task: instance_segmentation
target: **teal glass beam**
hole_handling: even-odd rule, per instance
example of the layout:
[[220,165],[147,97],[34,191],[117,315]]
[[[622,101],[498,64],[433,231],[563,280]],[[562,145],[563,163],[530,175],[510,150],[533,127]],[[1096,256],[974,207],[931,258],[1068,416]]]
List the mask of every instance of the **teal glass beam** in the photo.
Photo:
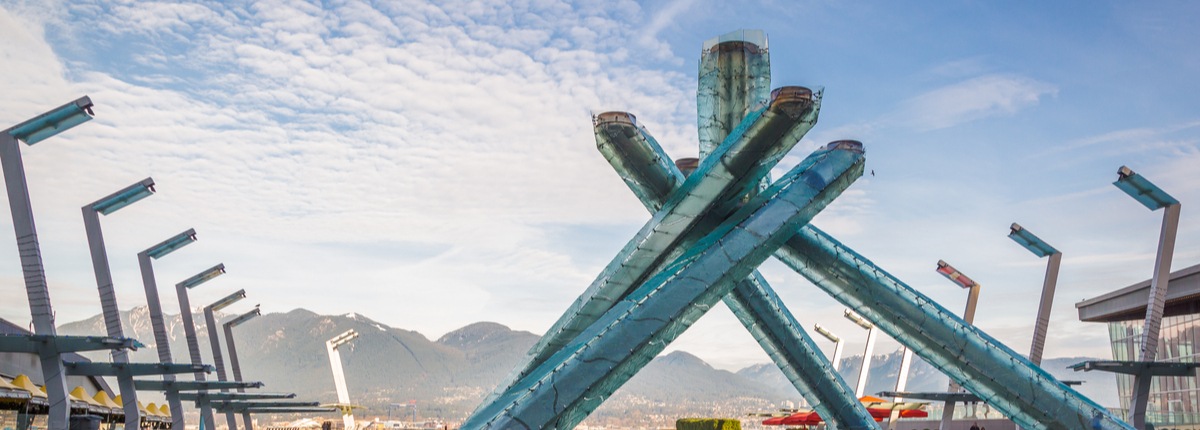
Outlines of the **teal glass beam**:
[[[657,144],[651,147],[642,138],[639,142],[635,131],[645,132],[640,128],[629,130],[602,130],[598,125],[597,130],[599,149],[618,171],[623,173],[623,178],[630,189],[641,187],[642,192],[634,191],[639,195],[649,195],[655,189],[667,189],[667,181],[655,178],[671,178],[669,170],[675,167],[660,161],[669,159]],[[946,339],[930,339],[931,345],[940,350],[954,344],[955,338]],[[913,342],[908,341],[907,337],[899,340],[909,348],[925,359],[930,359],[928,351],[923,351],[913,347]],[[1035,402],[1021,402],[1021,407],[1035,408],[1044,407]],[[791,261],[786,253],[782,250],[775,255],[782,261]],[[1006,376],[1014,383],[1018,383],[1012,371]],[[1009,360],[1006,356],[997,353],[995,360]],[[634,155],[628,157],[622,162],[612,162],[627,154]],[[641,172],[662,169],[658,174],[645,174]],[[841,245],[837,252],[854,252]],[[654,208],[652,202],[642,201],[649,208]],[[961,365],[950,359],[947,365]],[[863,300],[871,300],[869,294],[865,294]],[[1027,399],[1030,394],[1019,391]],[[803,227],[801,231],[805,231],[811,227]],[[624,172],[631,173],[627,179]],[[617,166],[635,166],[622,168]],[[835,293],[835,298],[842,293]],[[615,136],[629,138],[612,138]],[[1077,392],[1073,394],[1082,398]],[[841,302],[848,305],[847,300]],[[677,174],[681,179],[683,174]]]
[[1058,253],[1059,251],[1015,222],[1010,225],[1010,232],[1008,236],[1012,240],[1039,257],[1045,257],[1052,254]]
[[[253,309],[223,324],[223,329],[224,333],[234,380],[240,383],[243,379],[236,347],[236,343],[233,336],[232,328],[261,315],[261,309],[257,306]],[[243,428],[247,430],[253,430],[253,425],[252,418],[249,412],[242,412],[243,424]],[[245,392],[244,388],[236,388],[239,393]]]
[[[823,417],[839,428],[875,428],[872,417],[837,372],[842,343],[837,339],[832,363],[826,359],[767,282],[755,271],[746,279],[739,281],[731,294],[722,299],[803,397]],[[632,115],[620,112],[601,114],[602,120],[594,123],[598,149],[631,190],[651,213],[657,212],[690,172],[684,169],[694,170],[696,158],[668,163],[669,158],[647,130],[636,125]],[[694,231],[706,231],[706,226],[700,225]]]
[[697,100],[699,151],[701,159],[706,158],[750,112],[767,102],[771,88],[771,76],[766,34],[760,30],[739,30],[718,37],[705,42],[699,65]]
[[[194,317],[190,303],[189,290],[225,273],[225,267],[223,263],[205,270],[176,284],[177,297],[180,307],[180,314],[192,365],[202,365],[202,360],[195,326]],[[202,430],[211,428],[216,425],[212,409],[204,400],[201,405]],[[195,372],[194,381],[207,381],[206,372]]]
[[1118,180],[1112,184],[1151,210],[1157,210],[1175,204],[1179,204],[1178,200],[1168,194],[1160,188],[1149,181],[1126,166],[1121,166],[1118,171]]
[[[118,304],[100,221],[100,214],[108,215],[154,193],[154,182],[152,178],[147,178],[81,208],[95,276],[102,307],[102,313],[107,332],[110,337],[124,337]],[[141,419],[137,393],[133,386],[133,374],[120,374],[116,376],[122,399],[125,424],[130,427],[138,425]],[[129,363],[128,354],[122,350],[113,350],[112,355],[113,362],[124,364]]]
[[190,244],[196,240],[196,233],[194,229],[189,229],[150,248],[144,251],[150,258],[158,259],[185,246]]
[[775,92],[770,104],[752,113],[696,171],[636,235],[539,341],[525,361],[511,377],[500,385],[501,390],[539,364],[577,335],[619,300],[669,260],[671,253],[682,249],[677,240],[707,216],[723,217],[731,212],[713,208],[722,202],[735,200],[758,186],[759,182],[815,123],[820,99],[803,87],[784,87]]
[[[77,100],[45,113],[0,132],[0,168],[2,168],[24,282],[31,313],[34,334],[52,336],[57,334],[52,306],[48,290],[25,172],[18,142],[36,143],[89,119],[92,102],[85,96]],[[46,389],[49,406],[47,426],[56,430],[68,428],[70,411],[70,401],[61,355],[48,351],[41,351],[38,358]],[[85,116],[81,119],[76,111],[82,111]]]
[[676,188],[681,186],[685,178],[675,166],[656,140],[637,122],[635,116],[626,112],[606,112],[593,117],[593,124],[598,150],[613,168],[619,172],[642,172],[641,177],[630,174],[620,174],[621,178],[644,206],[652,213],[657,212]]
[[546,428],[572,428],[732,289],[737,280],[745,279],[787,237],[813,217],[862,173],[863,155],[859,152],[838,149],[817,151],[762,194],[756,197],[605,314],[594,324],[489,405],[464,422],[461,429]]
[[[1154,362],[1156,358],[1163,315],[1181,208],[1181,203],[1145,178],[1122,165],[1118,170],[1118,179],[1114,185],[1151,210],[1164,209],[1163,219],[1154,271],[1151,281],[1146,313],[1141,336],[1139,360],[1145,362]],[[1134,388],[1132,393],[1130,418],[1136,428],[1140,429],[1147,428],[1145,416],[1151,385],[1151,374],[1137,374],[1134,379]]]
[[[774,291],[756,271],[747,278],[737,282],[734,289],[723,300],[801,395],[817,413],[839,429],[877,430],[873,417],[857,399],[849,385],[837,373],[837,366],[829,361]],[[841,342],[834,348],[840,351]]]
[[151,195],[155,192],[154,186],[155,184],[152,178],[146,178],[138,183],[134,184],[95,202],[90,205],[93,210],[104,215],[108,215],[116,211]]
[[[843,304],[854,309],[902,344],[1021,426],[1027,428],[1069,428],[1132,429],[1099,405],[1060,382],[1027,359],[902,282],[815,227],[805,226],[779,249],[775,256]],[[1098,427],[1093,427],[1093,418],[1097,419]]]
[[32,145],[92,119],[93,115],[92,109],[93,105],[88,95],[80,98],[5,130],[4,133],[28,145]]

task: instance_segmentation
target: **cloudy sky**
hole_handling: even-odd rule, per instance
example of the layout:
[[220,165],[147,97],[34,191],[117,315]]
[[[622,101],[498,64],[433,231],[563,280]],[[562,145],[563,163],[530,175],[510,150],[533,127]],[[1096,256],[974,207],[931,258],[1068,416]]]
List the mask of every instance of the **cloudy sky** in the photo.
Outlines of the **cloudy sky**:
[[[1119,166],[1128,164],[1185,203],[1174,268],[1200,264],[1200,212],[1188,208],[1200,199],[1200,57],[1197,3],[1060,2],[1017,9],[985,1],[938,4],[761,1],[740,5],[699,0],[657,2],[459,1],[432,2],[295,1],[161,2],[83,1],[0,1],[1,124],[12,124],[85,94],[95,101],[96,120],[23,151],[51,292],[60,324],[100,313],[79,207],[150,175],[159,184],[157,195],[102,219],[122,308],[145,304],[135,253],[187,228],[196,228],[200,241],[155,263],[159,282],[166,287],[221,261],[230,273],[192,292],[192,304],[204,305],[242,287],[251,295],[234,313],[259,303],[270,313],[304,307],[320,313],[357,313],[434,338],[471,322],[487,320],[542,334],[649,216],[595,150],[589,115],[610,110],[632,111],[675,158],[696,155],[696,65],[703,40],[743,27],[767,30],[775,85],[801,85],[826,89],[820,122],[780,167],[790,168],[817,145],[843,137],[865,141],[870,175],[861,179],[814,222],[924,293],[956,311],[966,302],[962,291],[933,271],[943,258],[984,285],[976,324],[1020,351],[1027,351],[1045,263],[1006,238],[1009,223],[1017,221],[1065,252],[1047,356],[1109,356],[1103,325],[1078,323],[1073,303],[1149,278],[1162,214],[1150,212],[1110,185]],[[728,370],[769,360],[726,309],[720,306],[674,344]],[[842,306],[773,260],[761,269],[803,323],[821,322],[848,339],[847,354],[860,349],[866,334],[841,317]],[[30,321],[10,222],[0,225],[0,316],[24,324]],[[163,288],[163,305],[177,313],[174,293]],[[881,341],[878,351],[896,348],[895,342]]]

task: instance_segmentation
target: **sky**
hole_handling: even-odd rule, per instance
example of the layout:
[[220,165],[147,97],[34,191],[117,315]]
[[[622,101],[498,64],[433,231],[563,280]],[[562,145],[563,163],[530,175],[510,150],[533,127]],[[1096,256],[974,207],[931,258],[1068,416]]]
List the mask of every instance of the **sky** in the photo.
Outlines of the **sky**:
[[[457,1],[186,1],[0,1],[0,61],[4,63],[0,124],[13,124],[86,94],[95,102],[96,119],[22,151],[58,324],[95,316],[100,310],[79,207],[149,176],[156,181],[158,194],[101,219],[121,308],[145,305],[135,254],[187,228],[196,228],[199,241],[154,263],[165,310],[179,312],[171,285],[220,262],[229,272],[189,293],[199,307],[243,287],[250,297],[228,311],[309,309],[322,314],[356,313],[433,338],[479,320],[542,334],[650,217],[595,149],[590,116],[613,109],[632,112],[673,157],[696,156],[696,68],[703,41],[737,29],[763,29],[769,37],[773,86],[798,85],[825,89],[819,122],[775,170],[781,174],[825,142],[846,138],[864,141],[869,171],[812,222],[913,287],[956,312],[964,306],[966,293],[933,271],[941,258],[984,285],[975,325],[1019,351],[1028,351],[1045,263],[1004,236],[1016,221],[1065,253],[1045,356],[1110,357],[1104,325],[1079,322],[1074,303],[1150,278],[1162,212],[1151,212],[1110,185],[1125,164],[1184,202],[1173,269],[1200,264],[1200,212],[1189,209],[1200,197],[1200,59],[1197,3],[1062,2],[1026,4],[963,1],[935,3],[792,1],[728,2],[681,0],[661,2]],[[719,305],[667,349],[692,352],[719,368],[732,369],[770,361],[727,309]],[[761,270],[805,327],[819,322],[847,340],[847,355],[861,350],[867,333],[841,317],[843,306],[776,261],[767,261]],[[30,320],[10,222],[0,222],[0,316],[21,324]],[[880,340],[876,352],[894,350],[895,341]]]

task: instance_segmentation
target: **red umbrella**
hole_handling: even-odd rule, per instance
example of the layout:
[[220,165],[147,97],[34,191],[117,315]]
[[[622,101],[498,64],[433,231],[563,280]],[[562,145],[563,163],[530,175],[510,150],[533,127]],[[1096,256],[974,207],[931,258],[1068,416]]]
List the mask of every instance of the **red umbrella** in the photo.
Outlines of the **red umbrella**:
[[816,412],[808,411],[810,412],[802,412],[786,417],[782,420],[782,425],[814,425],[819,424],[823,421]]
[[774,417],[767,419],[762,422],[763,425],[773,426],[776,425],[783,425],[783,420],[788,417],[784,416],[779,417]]

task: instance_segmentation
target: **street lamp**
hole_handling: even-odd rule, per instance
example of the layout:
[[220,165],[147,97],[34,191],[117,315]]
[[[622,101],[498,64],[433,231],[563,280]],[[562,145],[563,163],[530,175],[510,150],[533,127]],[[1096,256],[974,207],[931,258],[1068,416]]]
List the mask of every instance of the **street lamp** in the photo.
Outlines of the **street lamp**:
[[[939,260],[937,263],[936,271],[961,287],[969,290],[967,303],[963,316],[963,320],[969,325],[973,324],[973,320],[975,313],[980,289],[980,285],[970,278],[963,274],[943,260]],[[948,430],[955,408],[955,401],[946,401],[944,407],[940,430]],[[951,379],[948,391],[952,393],[956,393],[961,391],[961,387]]]
[[[246,297],[245,289],[240,290],[213,303],[204,308],[205,319],[213,355],[214,365],[218,375],[218,380],[223,382],[227,380],[224,364],[214,312],[224,308]],[[227,411],[226,414],[227,423],[229,430],[236,430],[236,419],[233,411]],[[221,392],[227,392],[223,388]]]
[[333,373],[338,400],[342,405],[344,428],[349,429],[354,428],[354,419],[352,409],[349,398],[342,364],[338,347],[348,343],[360,335],[354,330],[350,329],[327,341],[327,348]]
[[[1181,206],[1180,202],[1152,183],[1126,166],[1118,168],[1118,178],[1114,185],[1152,211],[1164,208],[1164,213],[1154,271],[1150,287],[1148,303],[1141,341],[1140,361],[1145,362],[1155,361],[1170,272],[1179,220]],[[1146,428],[1145,417],[1152,376],[1148,374],[1140,373],[1135,375],[1131,417],[1134,427],[1140,429]]]
[[[232,370],[236,381],[241,382],[243,381],[235,343],[232,332],[232,327],[242,324],[262,314],[257,304],[254,309],[230,321],[225,323],[223,327],[230,358]],[[244,429],[249,430],[253,430],[253,425],[250,412],[242,412]],[[244,392],[244,388],[239,387],[237,392]]]
[[[152,265],[151,259],[158,259],[195,241],[196,235],[194,229],[189,229],[143,251],[138,254],[138,258],[155,339],[155,343],[160,363],[172,363],[167,332],[163,317],[162,309]],[[173,389],[168,389],[165,394],[170,408],[173,428],[182,430],[185,426],[182,405],[178,391]],[[164,381],[175,381],[174,375],[167,374],[163,375]]]
[[877,331],[875,325],[865,319],[850,309],[847,309],[843,312],[845,317],[864,329],[868,330],[867,339],[858,380],[856,386],[855,393],[855,397],[862,397],[865,391],[869,369],[872,359],[873,350],[877,335]]
[[[155,192],[153,178],[147,178],[88,205],[82,207],[83,220],[102,306],[102,312],[108,336],[116,338],[124,338],[118,305],[101,228],[99,214],[108,215],[124,207],[151,195]],[[127,426],[136,426],[140,421],[140,411],[137,406],[137,395],[133,383],[132,374],[123,373],[116,376],[122,397],[125,422]],[[117,363],[129,363],[127,351],[119,349],[112,351],[113,361]]]
[[[35,334],[53,336],[57,334],[33,217],[24,167],[19,149],[18,141],[31,145],[92,119],[91,99],[85,96],[9,128],[0,133],[0,168],[3,172],[25,284]],[[54,429],[68,428],[70,408],[64,368],[60,352],[47,350],[38,353],[50,405],[47,426]]]
[[[188,290],[225,273],[225,268],[224,264],[218,264],[175,285],[181,312],[181,316],[192,364],[201,365],[202,361],[189,298]],[[214,418],[211,406],[206,402],[201,402],[201,409],[202,420],[204,424],[201,428],[215,428]],[[195,372],[194,381],[207,381],[204,372]]]
[[843,340],[819,324],[815,324],[813,329],[829,340],[835,343],[834,351],[831,359],[833,370],[837,372],[840,366],[840,361],[844,345]]
[[1029,358],[1035,365],[1040,365],[1044,348],[1059,270],[1062,257],[1062,253],[1016,223],[1011,223],[1009,237],[1039,257],[1049,257],[1037,316]]

